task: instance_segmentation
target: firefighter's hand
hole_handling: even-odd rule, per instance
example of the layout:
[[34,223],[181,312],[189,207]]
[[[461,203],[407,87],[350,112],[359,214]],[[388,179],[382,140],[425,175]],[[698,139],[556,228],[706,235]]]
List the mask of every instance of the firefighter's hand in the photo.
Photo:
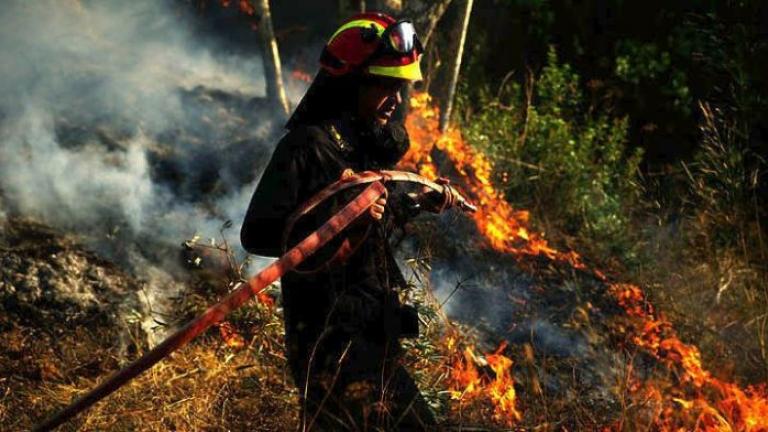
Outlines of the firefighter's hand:
[[374,220],[381,220],[383,217],[385,211],[385,207],[387,202],[387,194],[386,192],[373,204],[372,204],[369,210],[369,213]]
[[453,205],[455,197],[453,197],[453,189],[449,186],[450,182],[444,178],[440,178],[436,180],[436,183],[445,186],[443,192],[437,191],[429,187],[424,186],[420,193],[416,194],[413,198],[419,204],[419,208],[426,211],[434,213],[440,213]]

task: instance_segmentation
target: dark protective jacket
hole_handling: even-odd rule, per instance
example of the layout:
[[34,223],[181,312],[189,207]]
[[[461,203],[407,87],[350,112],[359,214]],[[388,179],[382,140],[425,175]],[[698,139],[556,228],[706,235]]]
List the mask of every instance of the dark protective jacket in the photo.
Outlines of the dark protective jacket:
[[[418,321],[414,308],[401,305],[397,293],[405,287],[405,281],[395,261],[388,239],[395,229],[402,226],[413,213],[413,203],[405,193],[406,185],[387,185],[390,193],[384,219],[378,222],[365,214],[336,240],[319,252],[308,266],[323,265],[338,247],[343,238],[349,238],[354,250],[344,261],[327,263],[321,270],[309,273],[289,272],[281,280],[285,324],[287,356],[298,385],[302,385],[307,377],[308,367],[312,358],[310,375],[333,371],[342,353],[354,360],[344,373],[364,380],[366,374],[375,373],[380,362],[399,353],[398,338],[418,333]],[[377,130],[359,125],[346,114],[336,119],[297,125],[279,142],[251,200],[241,233],[242,245],[251,253],[267,256],[278,256],[283,253],[282,240],[287,218],[303,203],[324,187],[339,179],[347,167],[357,172],[373,169],[392,169],[409,146],[406,130],[397,123]],[[363,189],[354,189],[331,201],[297,223],[288,247],[318,227]]]

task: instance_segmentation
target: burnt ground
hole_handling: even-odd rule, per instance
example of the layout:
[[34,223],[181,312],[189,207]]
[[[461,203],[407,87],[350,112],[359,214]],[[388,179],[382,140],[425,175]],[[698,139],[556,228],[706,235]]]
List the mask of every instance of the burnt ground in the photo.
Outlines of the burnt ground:
[[[22,219],[9,219],[0,228],[0,409],[0,431],[26,430],[146,350],[147,344],[139,322],[138,301],[145,283],[86,249],[73,237],[64,235],[38,222]],[[281,351],[279,319],[271,311],[261,310],[258,305],[238,312],[234,318],[248,346],[236,349],[225,346],[218,330],[214,329],[65,426],[60,430],[279,430],[295,421],[295,395],[285,374]],[[180,310],[191,313],[201,310],[216,294],[207,280],[191,286]]]

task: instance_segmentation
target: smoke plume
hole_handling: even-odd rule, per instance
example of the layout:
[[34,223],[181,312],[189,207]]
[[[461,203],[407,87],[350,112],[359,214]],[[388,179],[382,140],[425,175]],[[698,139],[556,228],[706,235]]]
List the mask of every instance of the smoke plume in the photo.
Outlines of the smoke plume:
[[174,291],[169,289],[177,262],[161,249],[174,246],[193,236],[216,237],[222,224],[229,219],[235,224],[228,230],[229,242],[242,255],[236,239],[249,196],[281,127],[277,119],[259,98],[265,94],[261,59],[223,52],[190,29],[185,8],[178,3],[149,0],[121,1],[16,0],[5,2],[0,13],[0,139],[0,215],[32,216],[59,228],[79,233],[92,247],[127,266],[148,281],[148,296],[155,311]]

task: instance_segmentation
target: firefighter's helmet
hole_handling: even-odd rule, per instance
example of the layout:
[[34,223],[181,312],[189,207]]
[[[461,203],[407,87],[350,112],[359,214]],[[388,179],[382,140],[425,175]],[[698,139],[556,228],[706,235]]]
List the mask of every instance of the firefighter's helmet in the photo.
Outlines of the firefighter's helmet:
[[391,17],[382,13],[363,13],[354,16],[342,24],[333,34],[323,50],[320,62],[323,69],[335,77],[353,73],[358,73],[395,78],[411,81],[420,81],[422,77],[419,63],[423,48],[417,37],[413,24],[406,20],[398,21]]

